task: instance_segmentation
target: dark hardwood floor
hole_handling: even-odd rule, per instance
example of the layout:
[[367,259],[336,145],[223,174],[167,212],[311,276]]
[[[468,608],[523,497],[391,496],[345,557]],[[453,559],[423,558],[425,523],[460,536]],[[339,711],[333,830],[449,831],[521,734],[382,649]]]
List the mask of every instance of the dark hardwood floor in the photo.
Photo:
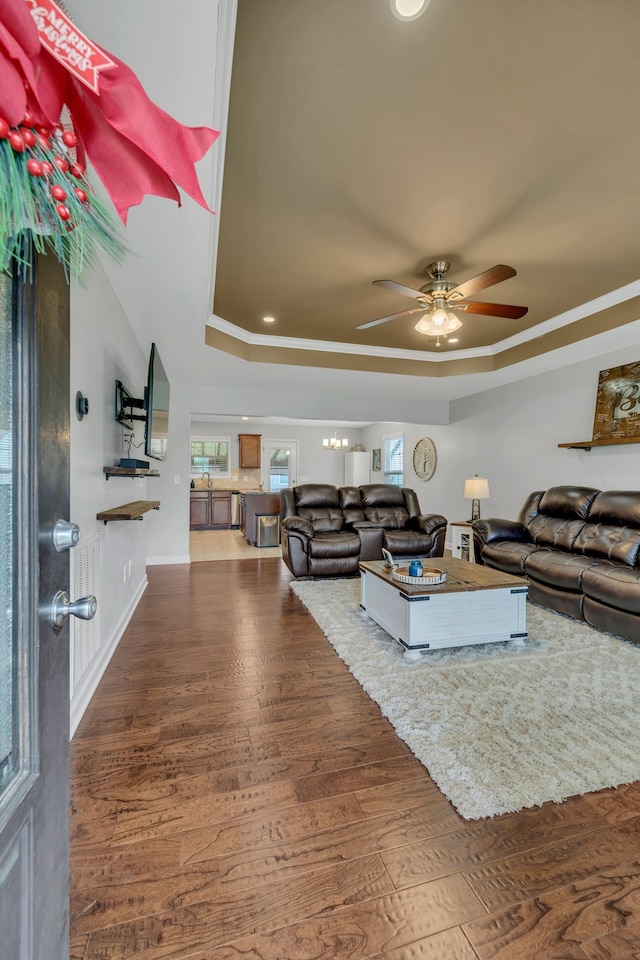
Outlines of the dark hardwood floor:
[[640,959],[640,783],[483,821],[465,821],[458,815],[354,679],[288,587],[290,576],[280,559],[260,559],[148,568],[150,584],[72,741],[71,894],[72,960],[319,960],[375,958],[390,960],[585,960]]

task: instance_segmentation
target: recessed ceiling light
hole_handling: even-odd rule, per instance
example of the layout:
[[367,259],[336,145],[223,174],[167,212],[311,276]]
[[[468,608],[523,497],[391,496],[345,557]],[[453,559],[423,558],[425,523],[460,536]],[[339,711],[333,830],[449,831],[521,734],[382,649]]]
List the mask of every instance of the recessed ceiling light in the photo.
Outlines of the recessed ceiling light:
[[275,322],[275,318],[271,316],[267,316],[263,317],[263,322],[268,323],[273,323]]
[[247,416],[241,416],[241,420],[246,421],[250,420],[249,419],[249,417]]
[[415,20],[424,13],[429,5],[430,0],[391,0],[391,9],[394,16],[399,19],[405,21]]

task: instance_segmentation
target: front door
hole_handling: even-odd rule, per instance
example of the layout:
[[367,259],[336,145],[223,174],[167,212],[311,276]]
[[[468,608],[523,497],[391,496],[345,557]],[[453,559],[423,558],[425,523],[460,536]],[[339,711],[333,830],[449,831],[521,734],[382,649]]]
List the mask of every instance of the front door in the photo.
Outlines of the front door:
[[69,626],[53,627],[49,617],[53,595],[69,587],[69,556],[62,543],[54,548],[53,529],[57,519],[69,519],[69,290],[58,261],[52,255],[38,259],[31,284],[0,273],[0,636],[0,954],[3,960],[68,960],[68,852]]

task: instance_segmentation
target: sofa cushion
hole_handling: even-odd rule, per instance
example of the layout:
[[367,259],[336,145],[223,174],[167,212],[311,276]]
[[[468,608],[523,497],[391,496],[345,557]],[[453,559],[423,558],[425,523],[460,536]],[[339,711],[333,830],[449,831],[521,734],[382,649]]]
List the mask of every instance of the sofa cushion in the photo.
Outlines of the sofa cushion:
[[544,546],[556,547],[562,550],[570,551],[588,516],[591,505],[600,491],[594,488],[575,486],[557,486],[548,489],[539,500],[538,513],[530,520],[528,527],[530,535],[535,543]]
[[294,488],[294,492],[297,508],[297,514],[309,522],[313,528],[314,534],[321,532],[339,531],[343,528],[344,520],[339,498],[338,488],[329,484],[308,483]]
[[579,551],[583,554],[598,559],[608,559],[633,568],[637,563],[640,551],[640,530],[623,526],[616,526],[604,523],[598,524],[586,523],[574,543],[574,550]]
[[367,484],[360,487],[362,502],[364,508],[376,506],[398,506],[405,507],[405,497],[402,488],[393,484]]
[[527,577],[559,589],[578,593],[582,592],[582,577],[585,570],[596,564],[598,560],[582,556],[543,548],[527,556],[524,563],[524,571]]
[[554,547],[568,552],[572,549],[576,539],[584,526],[584,520],[560,518],[539,513],[531,522],[529,526],[529,533],[535,544],[541,546]]
[[554,517],[570,519],[587,519],[591,505],[600,492],[597,488],[564,485],[552,487],[545,492],[539,501],[539,512]]
[[433,547],[434,539],[432,534],[417,531],[386,529],[383,536],[383,546],[395,557],[428,555]]
[[403,507],[381,506],[365,507],[365,518],[369,521],[378,524],[386,529],[394,529],[401,530],[405,528],[409,521],[409,515],[407,510]]
[[338,489],[334,486],[329,484],[307,483],[294,488],[294,494],[297,507],[299,512],[301,508],[340,508],[340,502]]
[[489,543],[482,548],[481,559],[490,566],[503,572],[519,576],[523,575],[526,558],[534,551],[538,549],[535,544],[510,541],[504,541],[497,543]]
[[371,484],[361,486],[362,505],[364,509],[365,519],[379,524],[387,529],[404,529],[408,524],[409,516],[403,491],[400,487],[390,484]]
[[309,558],[321,559],[334,559],[342,557],[358,557],[360,552],[360,539],[357,534],[345,531],[327,532],[316,533],[313,539],[308,542]]
[[574,549],[588,556],[609,559],[630,566],[636,566],[640,556],[640,493],[632,491],[607,491],[599,494],[592,503],[587,522],[575,541]]
[[584,572],[582,584],[585,596],[635,615],[640,615],[640,571],[629,567],[611,564],[597,564]]
[[308,521],[313,528],[314,536],[320,533],[331,532],[337,532],[343,529],[343,515],[340,508],[331,508],[311,507],[309,508],[299,508],[299,516]]
[[592,503],[588,516],[588,521],[596,523],[608,523],[620,526],[631,526],[640,529],[640,493],[636,491],[608,491],[599,493]]
[[345,524],[346,525],[365,521],[365,516],[359,487],[351,486],[339,488],[339,496]]

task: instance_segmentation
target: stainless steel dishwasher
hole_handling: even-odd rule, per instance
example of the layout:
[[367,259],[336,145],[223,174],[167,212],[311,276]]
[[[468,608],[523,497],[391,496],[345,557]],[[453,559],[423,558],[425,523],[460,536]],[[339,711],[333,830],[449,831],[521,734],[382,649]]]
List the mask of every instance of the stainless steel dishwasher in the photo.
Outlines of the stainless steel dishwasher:
[[240,524],[240,495],[239,491],[231,491],[231,529],[238,529]]

